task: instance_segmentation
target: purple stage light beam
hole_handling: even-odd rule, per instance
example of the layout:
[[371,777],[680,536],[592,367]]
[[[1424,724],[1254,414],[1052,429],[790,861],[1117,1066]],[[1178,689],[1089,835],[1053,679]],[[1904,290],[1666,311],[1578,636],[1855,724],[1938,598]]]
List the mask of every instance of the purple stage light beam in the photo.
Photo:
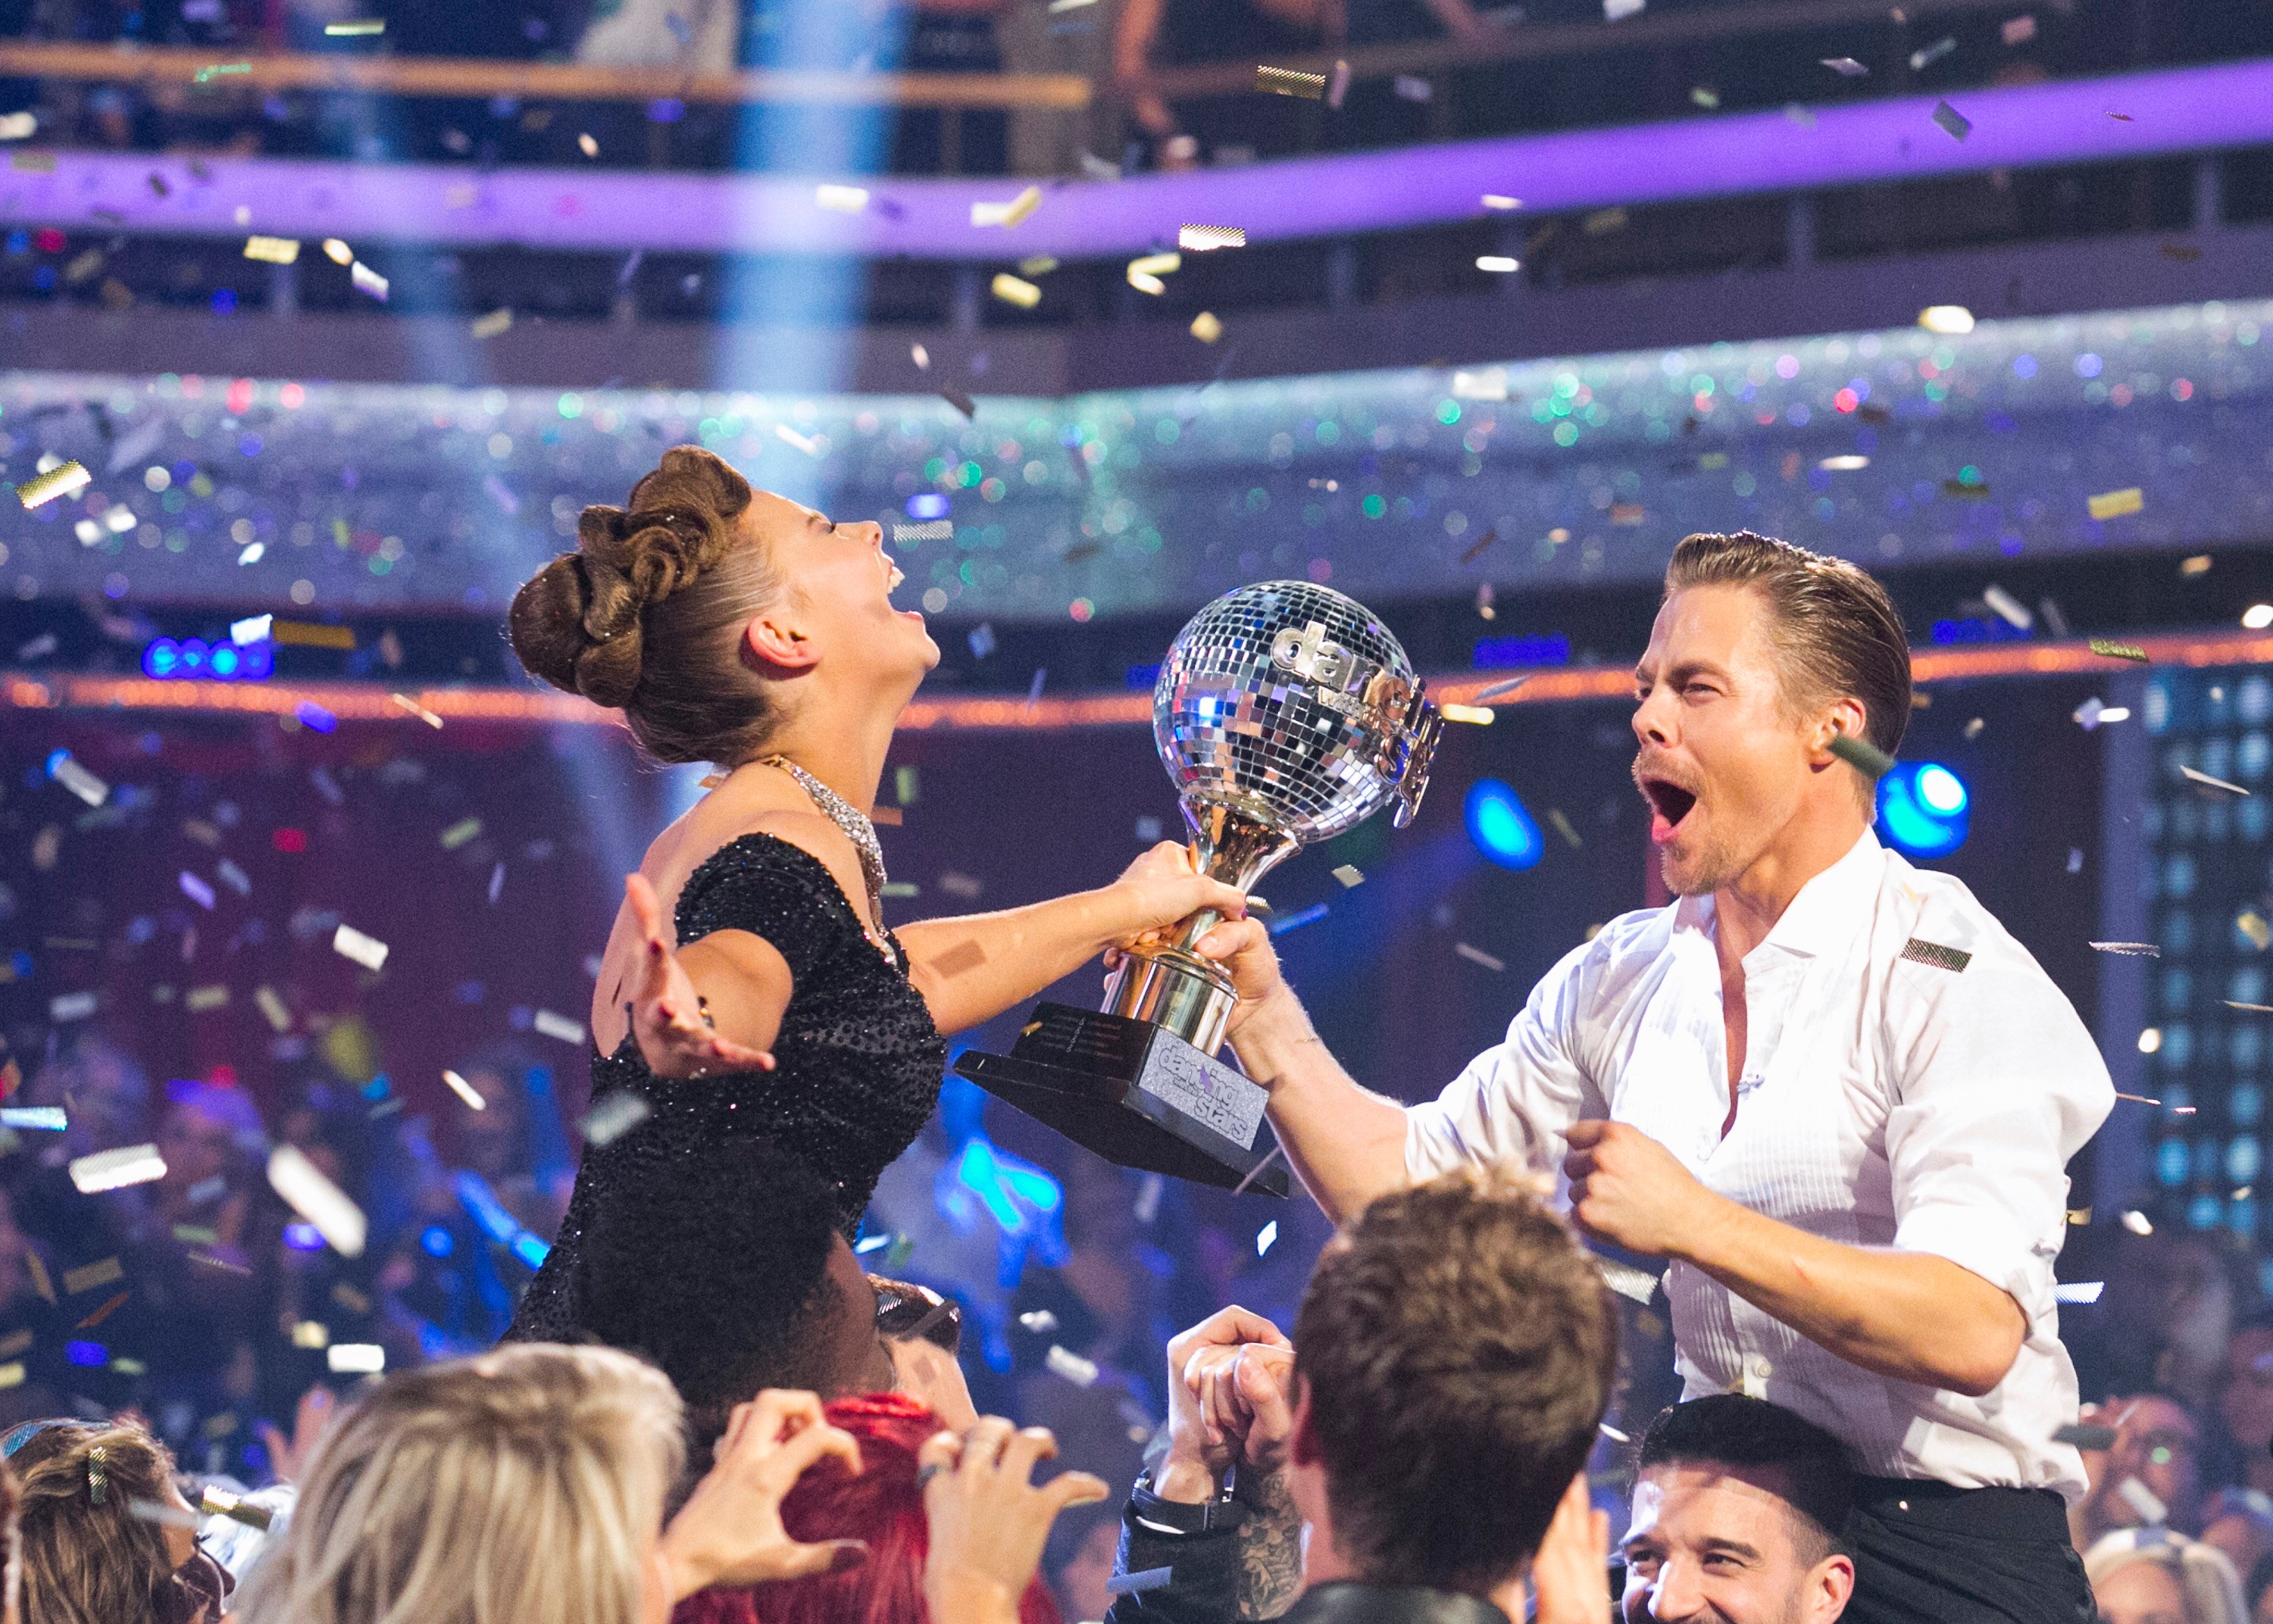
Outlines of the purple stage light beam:
[[[448,168],[265,159],[189,161],[141,154],[57,151],[52,174],[19,168],[0,178],[0,222],[220,236],[268,235],[445,244],[515,243],[545,249],[1002,258],[1044,253],[1071,259],[1135,254],[1175,240],[1180,223],[1196,220],[1243,227],[1249,243],[1399,229],[1482,216],[1483,193],[1514,195],[1532,213],[1829,187],[1958,173],[2234,148],[2273,141],[2273,58],[1950,94],[1969,129],[1962,140],[1933,116],[1942,97],[1927,96],[1414,147],[1106,182],[1051,182],[1033,215],[1014,228],[971,225],[972,203],[1008,203],[1025,182],[860,177],[872,199],[858,214],[822,210],[813,177]],[[171,183],[163,198],[148,183],[154,170]]]

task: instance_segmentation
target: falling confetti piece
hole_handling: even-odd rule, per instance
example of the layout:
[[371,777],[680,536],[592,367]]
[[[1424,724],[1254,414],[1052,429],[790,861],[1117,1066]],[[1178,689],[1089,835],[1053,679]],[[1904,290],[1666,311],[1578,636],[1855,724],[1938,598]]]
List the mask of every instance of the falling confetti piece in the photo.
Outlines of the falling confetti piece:
[[333,1373],[373,1374],[383,1373],[386,1366],[385,1348],[379,1343],[334,1343],[326,1351],[327,1367]]
[[357,259],[351,264],[351,281],[355,288],[381,303],[388,302],[389,280]]
[[2087,944],[2092,950],[2126,956],[2141,956],[2159,957],[2161,949],[2157,944],[2148,942],[2092,941]]
[[1614,22],[1641,13],[1646,8],[1646,0],[1603,0],[1603,11],[1606,21]]
[[1867,66],[1850,56],[1821,58],[1821,64],[1845,78],[1859,78],[1866,76],[1869,71]]
[[938,520],[912,524],[896,524],[891,528],[895,545],[904,545],[930,541],[953,540],[954,524],[950,520]]
[[604,1148],[641,1125],[652,1114],[652,1108],[641,1097],[628,1091],[617,1091],[596,1101],[578,1124],[585,1141],[596,1148]]
[[1266,66],[1257,66],[1256,89],[1259,92],[1312,100],[1323,100],[1327,81],[1324,75]]
[[1042,199],[1040,187],[1030,185],[1009,201],[973,201],[970,206],[970,224],[975,228],[1015,228],[1035,212]]
[[[2245,1012],[2273,1014],[2273,1006],[2231,1000],[2223,1000],[2228,1007]],[[4,1121],[4,1113],[0,1113],[0,1121]]]
[[71,1160],[68,1171],[75,1187],[82,1194],[94,1194],[154,1181],[165,1176],[166,1164],[154,1142],[100,1152]]
[[502,335],[513,327],[514,318],[514,311],[508,308],[500,308],[476,318],[470,325],[471,336],[478,341]]
[[842,184],[822,183],[815,187],[815,205],[824,211],[848,213],[859,213],[866,209],[870,199],[870,193],[866,188]]
[[1200,252],[1246,246],[1246,233],[1244,228],[1186,224],[1180,227],[1178,240],[1179,249]]
[[2235,918],[2236,928],[2260,952],[2265,951],[2269,945],[2273,945],[2273,926],[2261,915],[2253,910],[2244,910]]
[[1487,528],[1482,536],[1461,554],[1459,561],[1464,565],[1473,562],[1498,540],[1496,527]]
[[57,1025],[92,1016],[97,1007],[97,994],[91,991],[54,996],[49,1002],[50,1020]]
[[184,871],[177,876],[178,887],[184,894],[209,911],[216,907],[216,894],[210,885],[193,872]]
[[1938,103],[1932,115],[1932,121],[1956,140],[1962,142],[1970,132],[1972,123],[1946,101]]
[[67,1114],[63,1107],[0,1107],[0,1127],[29,1131],[66,1131],[68,1127]]
[[383,968],[389,953],[388,945],[343,923],[335,929],[333,945],[336,952],[375,973]]
[[1500,211],[1510,211],[1519,209],[1523,206],[1520,198],[1509,195],[1483,193],[1480,199],[1482,206],[1489,210]]
[[1031,309],[1038,305],[1042,296],[1042,291],[1038,285],[1009,273],[999,273],[992,279],[991,292],[995,299],[1022,309]]
[[1221,320],[1212,312],[1204,311],[1195,317],[1189,326],[1191,335],[1204,343],[1213,344],[1221,338],[1224,329]]
[[2134,1209],[2127,1209],[2121,1216],[2121,1222],[2125,1229],[2134,1234],[2143,1237],[2150,1236],[2153,1232],[2153,1225],[2144,1214]]
[[1629,1435],[1606,1422],[1600,1422],[1597,1429],[1600,1434],[1622,1446],[1630,1444],[1632,1441]]
[[2097,520],[2104,520],[2139,513],[2143,510],[2143,490],[2138,486],[2089,496],[2088,503],[2089,516]]
[[289,1031],[292,1023],[289,1009],[273,987],[264,984],[255,988],[253,996],[256,1006],[274,1031],[280,1034]]
[[1957,49],[1957,42],[1954,36],[1946,36],[1913,52],[1909,60],[1913,71],[1922,71],[1932,63]]
[[970,395],[961,391],[949,388],[941,390],[941,397],[968,420],[975,420],[976,404]]
[[1932,305],[1922,310],[1917,319],[1919,326],[1931,332],[1948,335],[1962,335],[1972,332],[1976,325],[1975,318],[1967,307],[1956,305]]
[[776,424],[774,429],[776,438],[809,457],[817,458],[825,453],[826,445],[821,439],[806,436],[784,424]]
[[271,1152],[266,1171],[269,1183],[279,1197],[342,1256],[355,1258],[363,1254],[369,1227],[364,1211],[296,1146],[279,1145]]
[[185,994],[184,1003],[186,1011],[192,1014],[205,1013],[227,1007],[231,997],[228,986],[217,984],[191,989]]
[[1698,86],[1691,87],[1690,97],[1692,103],[1705,110],[1717,110],[1721,105],[1721,97],[1716,89],[1709,86]]
[[1106,1588],[1107,1594],[1115,1596],[1136,1594],[1165,1587],[1173,1581],[1174,1569],[1168,1566],[1125,1573],[1108,1579]]
[[1513,693],[1532,679],[1531,675],[1527,675],[1493,685],[1475,696],[1478,702],[1482,703],[1505,697]]
[[2034,39],[2037,33],[2037,23],[2034,15],[2030,14],[2007,19],[2000,27],[2000,39],[2007,47],[2014,47]]
[[129,1515],[138,1520],[154,1523],[168,1527],[182,1529],[193,1534],[201,1527],[201,1519],[197,1513],[175,1508],[148,1500],[135,1499],[127,1503]]
[[2101,639],[2093,639],[2089,641],[2089,651],[2096,655],[2123,660],[2137,663],[2149,663],[2150,656],[2137,645]]
[[576,1045],[582,1045],[586,1040],[586,1030],[582,1024],[547,1009],[538,1008],[533,1016],[532,1026],[539,1034]]
[[2085,1305],[2097,1303],[2104,1291],[2104,1282],[2059,1283],[2055,1288],[2055,1301],[2064,1304]]
[[2033,628],[2034,617],[2030,610],[2000,586],[1992,583],[1984,589],[1983,598],[1987,606],[2001,618],[2020,631],[2028,631]]
[[2149,1527],[2162,1527],[2167,1521],[2168,1508],[2163,1500],[2136,1478],[2127,1478],[2117,1487],[2116,1493]]
[[596,158],[599,153],[599,146],[596,138],[588,132],[578,134],[577,144],[580,150],[588,158]]
[[1504,961],[1463,941],[1455,943],[1455,952],[1461,957],[1496,973],[1505,971],[1505,964]]
[[1346,888],[1352,888],[1364,882],[1365,876],[1355,865],[1344,864],[1336,867],[1331,871],[1332,876]]
[[424,722],[431,728],[439,730],[444,725],[443,719],[401,692],[394,692],[389,695],[390,702],[410,715]]
[[1643,1269],[1598,1255],[1592,1259],[1606,1286],[1615,1292],[1638,1304],[1647,1305],[1655,1294],[1660,1282],[1657,1276]]
[[384,19],[364,19],[329,23],[325,26],[325,34],[330,37],[367,37],[383,34],[386,26]]
[[34,509],[47,503],[85,488],[91,483],[91,475],[79,461],[69,460],[15,487],[19,499],[25,510]]
[[1256,1237],[1256,1248],[1257,1256],[1267,1254],[1278,1238],[1279,1230],[1278,1222],[1274,1219],[1265,1224]]
[[1053,1373],[1079,1388],[1086,1388],[1094,1385],[1100,1374],[1097,1364],[1057,1344],[1053,1344],[1046,1357],[1046,1368]]
[[[119,1259],[115,1256],[65,1271],[62,1278],[66,1295],[79,1295],[116,1282],[124,1278],[123,1267]],[[140,1147],[138,1150],[154,1150],[154,1147]],[[81,1159],[93,1162],[94,1156]]]
[[200,84],[208,83],[217,77],[243,74],[249,74],[251,71],[251,64],[248,62],[204,66],[197,70],[194,76],[194,82]]
[[463,1077],[454,1070],[445,1068],[441,1074],[444,1082],[470,1108],[476,1111],[486,1110],[486,1102],[478,1091]]
[[2202,772],[2191,767],[2181,765],[2180,772],[2188,781],[2208,787],[2225,791],[2238,796],[2247,797],[2252,793],[2244,787]]
[[47,771],[53,781],[90,807],[101,807],[110,794],[109,785],[66,752],[58,750],[49,760]]
[[296,239],[262,236],[252,236],[248,238],[244,247],[243,257],[249,259],[288,266],[296,264],[299,255],[301,243]]
[[1843,733],[1834,735],[1828,746],[1831,752],[1874,781],[1891,770],[1894,764],[1894,759],[1865,740]]

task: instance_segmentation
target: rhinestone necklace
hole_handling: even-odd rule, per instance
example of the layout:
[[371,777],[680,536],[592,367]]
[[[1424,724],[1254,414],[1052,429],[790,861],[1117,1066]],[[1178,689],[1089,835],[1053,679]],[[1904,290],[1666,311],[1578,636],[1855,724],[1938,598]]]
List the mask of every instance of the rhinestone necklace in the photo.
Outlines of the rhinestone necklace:
[[775,755],[761,759],[761,764],[776,767],[791,776],[817,806],[854,844],[868,893],[868,917],[863,921],[873,940],[878,940],[874,932],[881,927],[881,902],[886,879],[881,844],[871,819],[801,767],[784,756]]

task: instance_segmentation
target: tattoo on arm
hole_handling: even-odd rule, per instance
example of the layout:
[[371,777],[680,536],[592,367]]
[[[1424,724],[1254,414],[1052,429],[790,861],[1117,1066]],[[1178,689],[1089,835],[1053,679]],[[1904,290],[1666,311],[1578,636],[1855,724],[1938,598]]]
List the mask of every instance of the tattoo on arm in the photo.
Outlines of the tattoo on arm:
[[1275,1619],[1288,1612],[1300,1593],[1302,1581],[1302,1525],[1283,1471],[1264,1476],[1241,1474],[1234,1493],[1250,1508],[1239,1534],[1240,1564],[1236,1591],[1237,1618],[1244,1624]]

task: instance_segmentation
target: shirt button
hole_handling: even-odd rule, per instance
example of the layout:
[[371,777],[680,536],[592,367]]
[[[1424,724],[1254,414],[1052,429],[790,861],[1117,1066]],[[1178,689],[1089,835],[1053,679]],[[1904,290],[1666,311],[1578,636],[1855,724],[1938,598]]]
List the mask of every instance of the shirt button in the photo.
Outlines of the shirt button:
[[1756,1354],[1746,1357],[1743,1366],[1741,1391],[1748,1397],[1766,1398],[1767,1380],[1772,1373],[1772,1365],[1765,1357]]

